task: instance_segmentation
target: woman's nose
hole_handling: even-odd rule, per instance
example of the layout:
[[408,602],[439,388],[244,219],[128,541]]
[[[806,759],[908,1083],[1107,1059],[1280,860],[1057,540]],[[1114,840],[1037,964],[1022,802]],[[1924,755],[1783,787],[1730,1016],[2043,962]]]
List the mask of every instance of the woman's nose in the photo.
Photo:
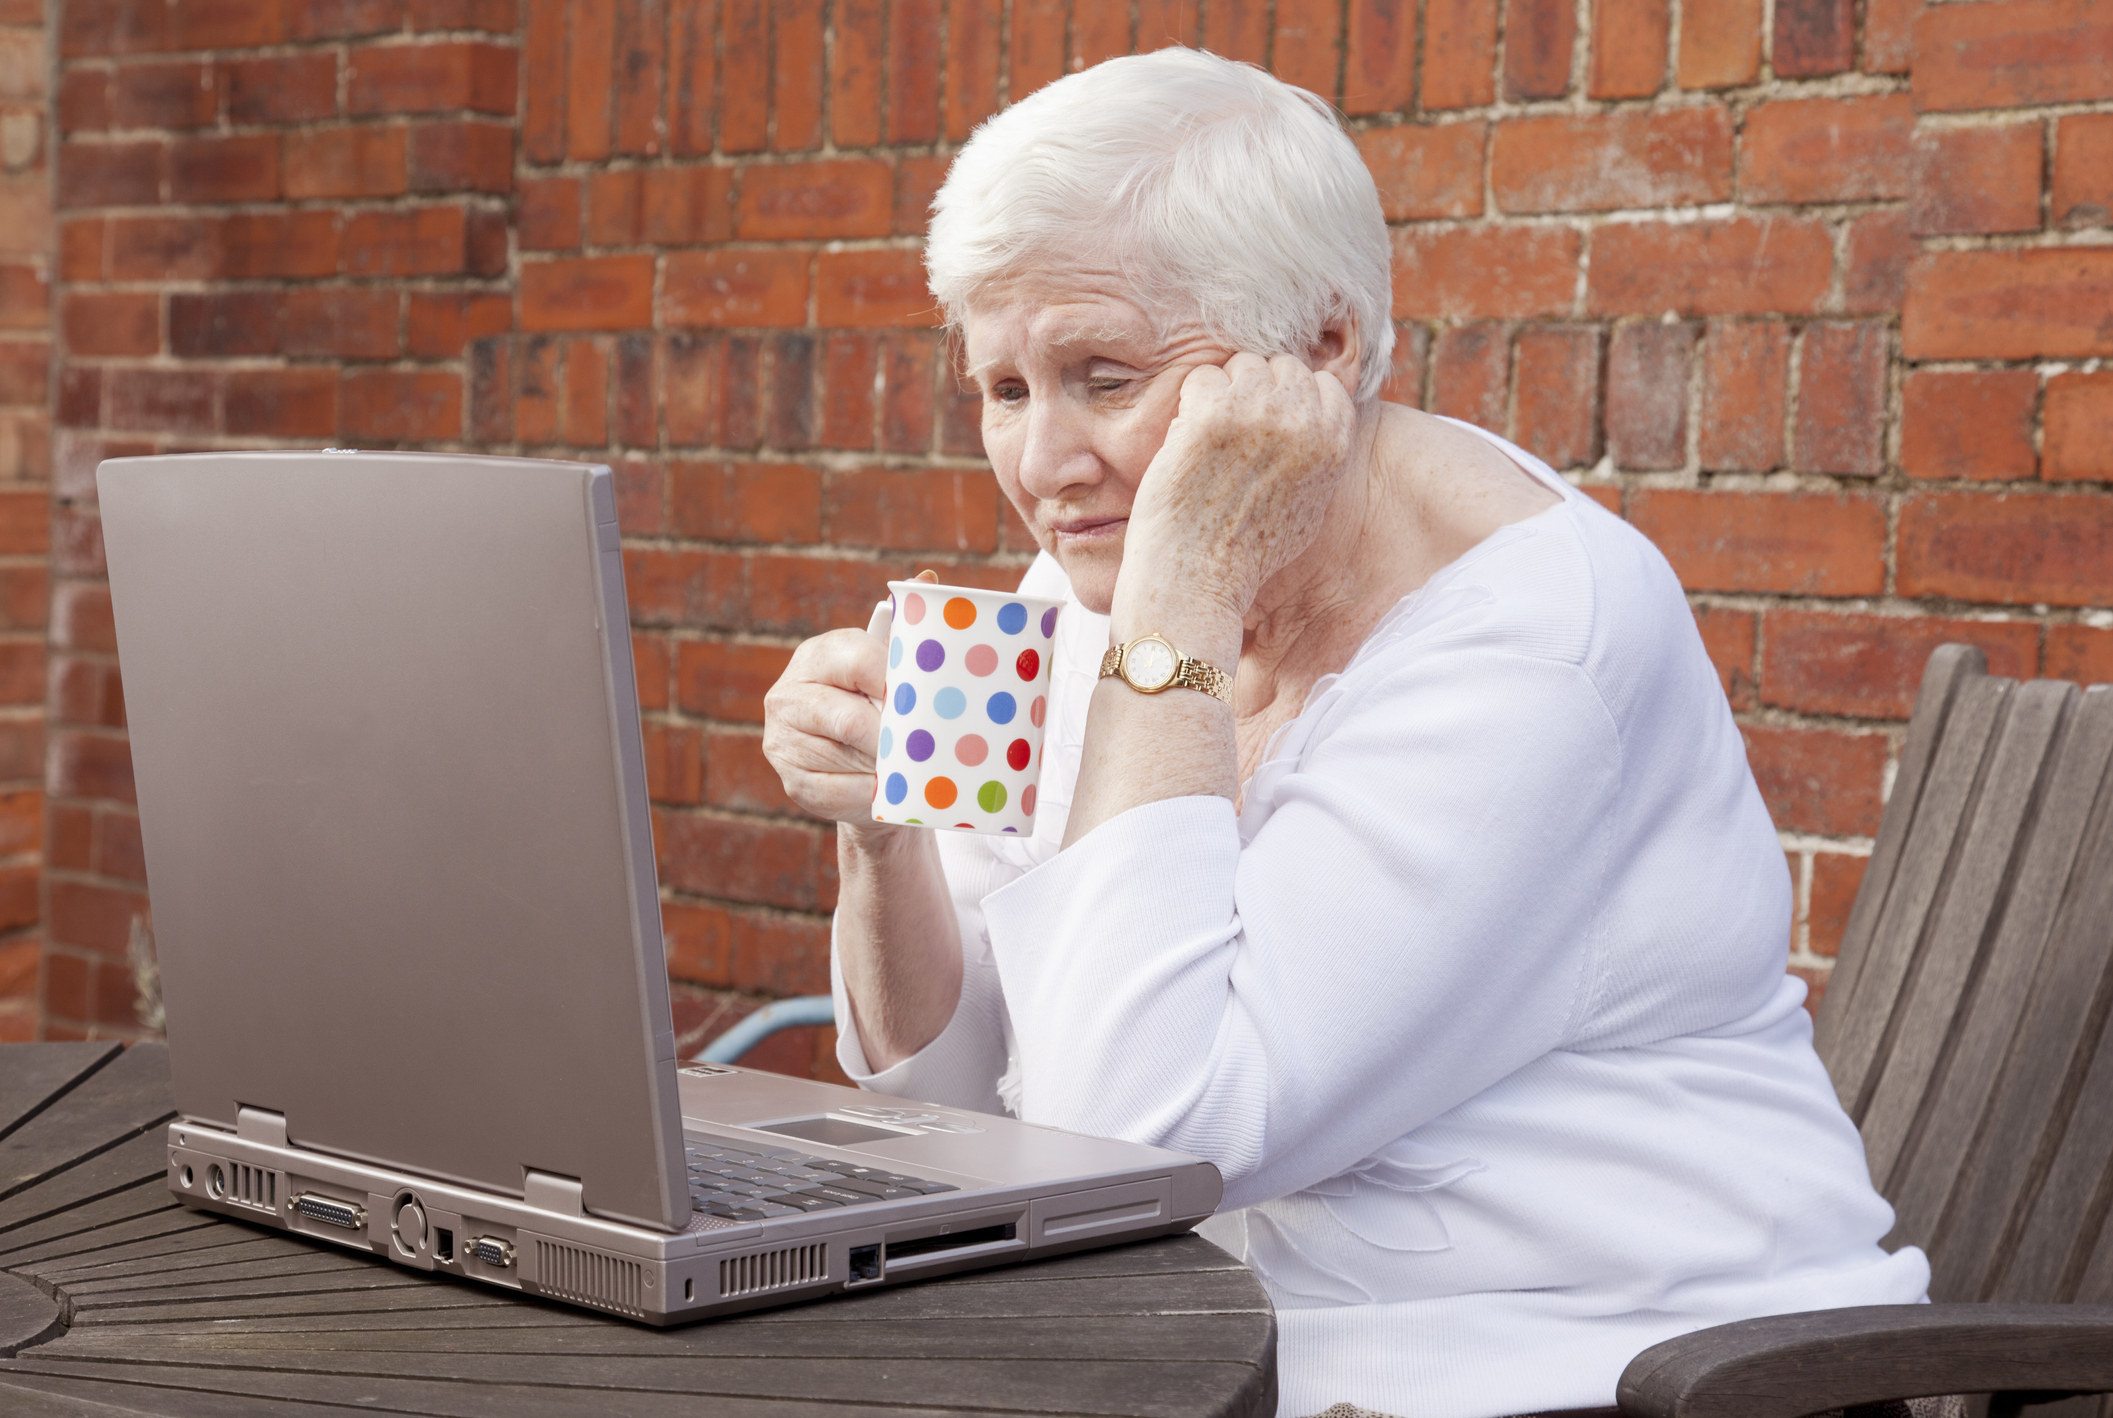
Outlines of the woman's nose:
[[1060,397],[1033,400],[1030,404],[1019,468],[1019,481],[1024,491],[1040,499],[1058,499],[1070,490],[1099,481],[1104,469],[1093,447],[1087,420],[1081,417]]

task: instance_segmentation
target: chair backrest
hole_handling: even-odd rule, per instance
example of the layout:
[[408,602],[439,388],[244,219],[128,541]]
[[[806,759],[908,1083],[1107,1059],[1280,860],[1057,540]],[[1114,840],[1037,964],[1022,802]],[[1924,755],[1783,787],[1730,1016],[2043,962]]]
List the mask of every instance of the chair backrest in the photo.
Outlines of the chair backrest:
[[1931,1255],[1933,1299],[2113,1302],[2113,1228],[2104,1224],[2113,1195],[2113,977],[2113,687],[1992,678],[1978,649],[1951,644],[1935,651],[1926,670],[1889,801],[1817,1023],[1818,1045],[1843,1103],[1862,1131],[1874,1182],[1897,1209],[1890,1245],[1919,1244]]

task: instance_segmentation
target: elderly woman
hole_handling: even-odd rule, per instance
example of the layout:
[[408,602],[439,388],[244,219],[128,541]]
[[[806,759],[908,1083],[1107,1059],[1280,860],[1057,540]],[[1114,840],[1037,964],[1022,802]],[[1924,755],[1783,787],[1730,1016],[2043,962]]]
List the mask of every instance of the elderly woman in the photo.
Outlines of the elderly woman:
[[[1392,343],[1389,243],[1374,185],[1326,105],[1249,67],[1172,49],[1066,77],[991,120],[963,148],[934,204],[927,254],[932,285],[982,397],[984,442],[997,479],[1042,549],[1022,589],[1071,601],[1059,623],[1040,811],[1031,840],[935,833],[869,821],[885,640],[876,624],[807,641],[768,698],[764,746],[797,803],[840,824],[835,950],[842,1066],[866,1087],[1176,1148],[1218,1164],[1228,1207],[1205,1231],[1246,1258],[1279,1307],[1282,1411],[1306,1415],[1339,1402],[1421,1418],[1472,1418],[1609,1405],[1626,1361],[1664,1337],[1736,1317],[1923,1298],[1924,1257],[1879,1248],[1892,1220],[1812,1048],[1802,986],[1783,972],[1790,897],[1783,856],[1676,577],[1650,544],[1527,453],[1484,431],[1379,401]],[[1157,635],[1189,669],[1166,692],[1141,693],[1114,649]]]

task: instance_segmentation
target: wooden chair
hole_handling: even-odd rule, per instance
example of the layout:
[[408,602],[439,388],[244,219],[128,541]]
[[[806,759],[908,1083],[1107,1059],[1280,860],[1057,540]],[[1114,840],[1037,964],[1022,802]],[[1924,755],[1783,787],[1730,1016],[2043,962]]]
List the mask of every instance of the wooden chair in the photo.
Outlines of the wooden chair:
[[1883,822],[1817,1022],[1817,1048],[1864,1139],[1873,1179],[1898,1213],[1888,1246],[1921,1245],[1932,1260],[1931,1304],[1819,1311],[1719,1326],[1658,1345],[1632,1361],[1618,1387],[1622,1411],[1640,1418],[1782,1418],[1918,1396],[1992,1394],[1991,1414],[2113,1388],[2113,1028],[2113,687],[1989,677],[1979,650],[1948,644],[1930,657]]

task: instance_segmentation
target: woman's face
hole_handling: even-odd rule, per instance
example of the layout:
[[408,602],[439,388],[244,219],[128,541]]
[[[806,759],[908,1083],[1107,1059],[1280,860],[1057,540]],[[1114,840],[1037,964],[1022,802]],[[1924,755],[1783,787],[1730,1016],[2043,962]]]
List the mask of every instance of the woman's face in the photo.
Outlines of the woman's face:
[[971,307],[963,322],[967,368],[982,396],[982,439],[1001,486],[1040,545],[1060,563],[1085,607],[1105,614],[1112,602],[1128,518],[1139,483],[1178,411],[1179,391],[1189,369],[1223,363],[1235,353],[1198,329],[1161,330],[1108,273],[1078,272],[1005,288]]

